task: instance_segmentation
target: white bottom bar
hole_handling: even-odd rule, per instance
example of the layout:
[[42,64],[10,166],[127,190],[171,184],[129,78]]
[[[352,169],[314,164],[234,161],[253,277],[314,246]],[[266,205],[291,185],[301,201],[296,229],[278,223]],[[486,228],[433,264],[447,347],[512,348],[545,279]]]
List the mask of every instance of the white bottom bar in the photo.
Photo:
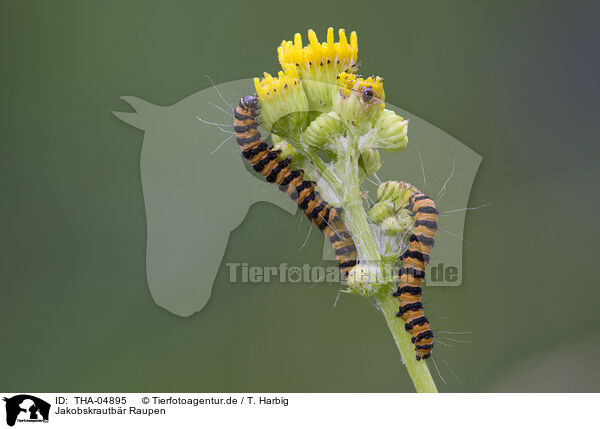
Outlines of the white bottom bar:
[[439,395],[393,394],[298,394],[256,393],[243,394],[199,393],[116,394],[108,393],[62,394],[40,393],[29,394],[35,399],[24,398],[15,393],[0,394],[6,399],[2,425],[6,424],[7,413],[16,416],[15,426],[21,428],[31,427],[31,423],[43,423],[44,402],[50,405],[47,421],[43,428],[119,428],[141,427],[148,428],[248,427],[273,428],[339,427],[350,428],[465,428],[578,427],[598,424],[596,407],[600,400],[600,394],[443,394]]

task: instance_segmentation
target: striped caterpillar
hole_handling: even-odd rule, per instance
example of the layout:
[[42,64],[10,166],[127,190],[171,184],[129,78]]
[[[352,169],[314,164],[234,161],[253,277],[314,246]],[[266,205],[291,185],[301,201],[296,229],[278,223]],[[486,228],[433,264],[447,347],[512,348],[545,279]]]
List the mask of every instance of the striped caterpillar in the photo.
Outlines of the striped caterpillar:
[[314,182],[305,180],[303,170],[294,170],[289,167],[290,159],[279,160],[280,151],[274,150],[261,139],[257,120],[259,105],[257,96],[244,96],[234,110],[234,130],[236,134],[237,142],[245,159],[251,163],[254,170],[262,175],[267,182],[277,184],[280,190],[288,194],[311,221],[329,239],[333,246],[340,270],[346,277],[351,269],[357,264],[357,251],[354,242],[341,217],[341,209],[333,207],[323,199],[316,190]]
[[415,344],[416,360],[430,358],[433,347],[433,334],[428,320],[425,316],[421,299],[423,278],[425,277],[425,268],[430,259],[430,253],[433,247],[437,228],[438,212],[432,199],[419,191],[411,185],[403,184],[409,188],[410,196],[407,208],[414,214],[414,230],[409,239],[409,248],[401,257],[403,264],[399,274],[399,286],[394,294],[400,303],[399,311],[396,315],[405,321],[405,329],[412,335],[411,342]]

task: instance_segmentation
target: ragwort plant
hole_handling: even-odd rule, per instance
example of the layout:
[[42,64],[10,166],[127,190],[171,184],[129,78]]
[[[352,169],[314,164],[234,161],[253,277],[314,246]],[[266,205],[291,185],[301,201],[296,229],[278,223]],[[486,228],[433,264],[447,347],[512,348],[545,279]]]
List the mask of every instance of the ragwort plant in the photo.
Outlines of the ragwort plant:
[[[268,162],[277,163],[272,157],[284,162],[278,166],[302,171],[304,180],[312,181],[319,195],[338,210],[355,244],[357,256],[356,261],[347,271],[347,292],[372,299],[383,314],[417,392],[437,392],[436,387],[424,358],[429,357],[433,344],[431,330],[421,331],[415,347],[415,338],[406,331],[402,307],[398,310],[398,293],[394,294],[399,280],[398,267],[409,248],[409,240],[414,241],[416,200],[426,198],[408,183],[394,181],[384,182],[379,186],[376,201],[368,208],[361,185],[381,168],[380,151],[399,152],[407,147],[408,120],[385,108],[385,96],[382,77],[363,78],[356,74],[358,46],[356,32],[352,33],[348,43],[344,30],[340,29],[338,42],[334,40],[333,28],[329,28],[325,42],[320,43],[312,29],[308,33],[309,44],[304,47],[300,34],[296,34],[293,41],[284,41],[277,51],[282,69],[275,78],[266,72],[263,79],[254,79],[256,95],[243,98],[239,105],[253,113],[248,116],[236,112],[238,144],[252,149],[246,157],[261,158],[261,169]],[[256,125],[251,121],[258,121],[271,135],[273,145],[259,151],[248,143],[257,141],[240,136]],[[415,297],[404,310],[419,310],[411,324],[424,319],[420,302],[420,276],[416,287],[408,287]],[[436,225],[437,212],[434,207],[419,208],[420,212],[431,214],[433,220],[420,221],[425,225]],[[429,257],[428,252],[415,252],[424,269]],[[433,246],[433,237],[421,236],[425,242]]]

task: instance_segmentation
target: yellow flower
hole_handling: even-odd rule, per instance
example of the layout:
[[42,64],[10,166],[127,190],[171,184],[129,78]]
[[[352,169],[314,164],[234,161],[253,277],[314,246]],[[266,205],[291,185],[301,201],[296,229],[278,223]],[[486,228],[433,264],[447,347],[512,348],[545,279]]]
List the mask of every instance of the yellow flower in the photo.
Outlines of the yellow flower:
[[339,42],[334,42],[334,28],[329,28],[327,34],[327,41],[320,43],[313,29],[308,31],[309,45],[303,46],[301,34],[297,33],[294,37],[294,41],[283,41],[278,50],[279,61],[283,69],[290,65],[294,65],[302,79],[309,103],[310,111],[322,112],[330,110],[332,106],[332,98],[335,88],[336,77],[343,71],[355,71],[357,62],[358,45],[356,32],[352,32],[349,44],[344,30],[339,29]]
[[385,95],[383,89],[383,79],[379,77],[371,77],[364,79],[354,74],[343,72],[338,75],[335,94],[333,100],[333,107],[335,112],[350,126],[357,127],[361,133],[366,131],[371,128],[371,123],[384,109],[384,103]]
[[300,78],[296,68],[293,64],[284,65],[284,71],[279,71],[277,78],[273,78],[273,76],[265,72],[262,81],[258,78],[254,78],[254,83],[258,97],[262,99],[277,97],[277,91],[279,90],[280,94],[289,89],[300,84]]
[[[343,94],[347,96],[354,92],[356,95],[362,95],[367,88],[371,88],[374,93],[372,97],[368,101],[381,102],[385,101],[385,96],[383,88],[383,78],[379,77],[369,77],[365,79],[354,74],[343,72],[338,76],[338,85]],[[381,106],[382,110],[384,105],[382,102]]]
[[263,126],[272,132],[283,136],[302,125],[306,118],[308,110],[308,102],[301,83],[296,67],[290,63],[284,67],[284,71],[280,71],[276,79],[268,73],[264,73],[264,79],[254,78],[254,84],[261,107],[260,116]]
[[321,67],[335,67],[339,69],[338,73],[356,65],[358,49],[357,34],[353,31],[350,37],[350,43],[348,43],[344,29],[339,29],[339,42],[334,42],[334,30],[330,26],[327,33],[327,41],[320,43],[314,31],[308,30],[309,45],[303,47],[301,34],[296,33],[294,37],[294,41],[283,41],[281,45],[277,50],[280,63],[284,68],[286,64],[293,64],[300,68],[301,75],[312,68]]

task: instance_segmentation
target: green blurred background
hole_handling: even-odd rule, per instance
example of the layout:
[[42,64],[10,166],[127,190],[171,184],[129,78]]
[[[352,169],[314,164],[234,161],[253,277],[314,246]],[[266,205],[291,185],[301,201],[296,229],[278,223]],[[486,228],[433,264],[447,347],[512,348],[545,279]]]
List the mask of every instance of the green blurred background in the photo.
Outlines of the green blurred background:
[[0,130],[2,211],[0,327],[2,331],[0,390],[8,392],[73,391],[299,391],[380,392],[413,391],[382,317],[366,300],[346,297],[333,309],[336,287],[273,283],[265,286],[229,284],[226,262],[320,264],[321,250],[318,234],[312,234],[304,251],[282,256],[276,245],[263,240],[270,233],[274,241],[290,239],[295,250],[304,242],[304,234],[289,235],[300,219],[264,202],[253,206],[248,219],[232,235],[208,305],[190,318],[180,318],[156,306],[145,281],[145,214],[138,166],[143,133],[119,121],[110,111],[128,109],[117,97],[129,94],[166,106],[209,86],[205,73],[220,83],[277,70],[275,48],[283,39],[312,28],[321,36],[329,25],[358,31],[362,74],[376,73],[385,77],[386,91],[393,103],[446,131],[484,157],[471,194],[470,207],[491,202],[493,206],[467,215],[461,288],[427,288],[427,307],[438,330],[472,333],[437,335],[451,347],[437,346],[440,391],[600,391],[600,293],[592,266],[597,244],[597,194],[600,127],[598,5],[592,2],[344,2],[256,3],[246,2],[8,2],[0,6],[1,85],[3,98]]

